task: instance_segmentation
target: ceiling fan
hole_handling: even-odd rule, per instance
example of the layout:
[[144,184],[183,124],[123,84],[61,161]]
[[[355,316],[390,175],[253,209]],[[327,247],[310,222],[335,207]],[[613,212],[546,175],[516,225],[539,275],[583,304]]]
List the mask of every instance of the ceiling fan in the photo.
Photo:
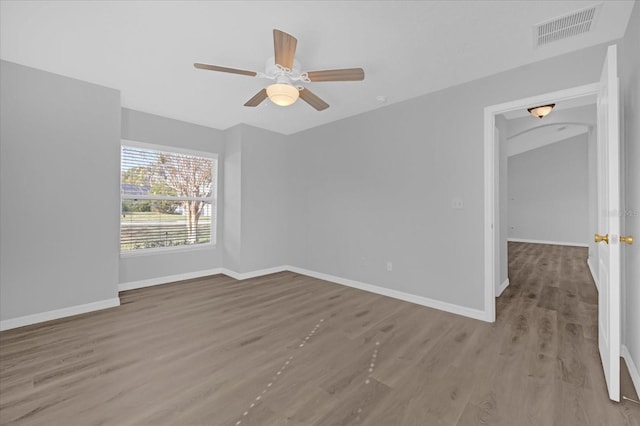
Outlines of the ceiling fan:
[[264,73],[199,63],[194,63],[195,68],[237,74],[273,80],[274,83],[263,89],[246,102],[243,106],[254,107],[258,105],[268,97],[275,105],[286,106],[293,104],[299,97],[320,112],[330,106],[306,87],[299,85],[294,86],[295,82],[309,83],[314,82],[339,81],[360,81],[364,79],[364,70],[360,68],[353,68],[302,72],[301,63],[294,58],[298,39],[278,29],[273,30],[275,56],[267,60]]

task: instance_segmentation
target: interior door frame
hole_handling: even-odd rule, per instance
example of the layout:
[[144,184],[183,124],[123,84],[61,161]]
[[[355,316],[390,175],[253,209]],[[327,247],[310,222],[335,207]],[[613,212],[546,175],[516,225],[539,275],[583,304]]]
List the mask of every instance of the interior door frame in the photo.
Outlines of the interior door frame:
[[597,96],[600,88],[600,82],[589,84],[547,93],[503,103],[485,107],[484,112],[484,288],[484,309],[485,321],[495,322],[496,318],[495,300],[496,278],[495,250],[500,241],[497,241],[497,230],[499,226],[499,213],[495,207],[496,193],[499,183],[499,165],[495,160],[499,141],[495,139],[495,116],[514,110],[522,110],[535,105],[541,105],[588,96]]

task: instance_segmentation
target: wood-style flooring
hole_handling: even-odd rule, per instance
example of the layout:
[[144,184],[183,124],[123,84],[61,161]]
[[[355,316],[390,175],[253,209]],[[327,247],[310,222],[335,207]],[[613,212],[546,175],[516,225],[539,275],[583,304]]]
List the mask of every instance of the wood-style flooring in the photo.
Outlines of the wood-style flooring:
[[220,275],[120,293],[122,306],[0,333],[0,423],[34,425],[381,425],[640,425],[640,408],[629,402],[609,402],[597,350],[597,293],[585,264],[586,250],[581,248],[510,243],[510,285],[497,302],[497,323],[490,324],[288,272],[240,281]]

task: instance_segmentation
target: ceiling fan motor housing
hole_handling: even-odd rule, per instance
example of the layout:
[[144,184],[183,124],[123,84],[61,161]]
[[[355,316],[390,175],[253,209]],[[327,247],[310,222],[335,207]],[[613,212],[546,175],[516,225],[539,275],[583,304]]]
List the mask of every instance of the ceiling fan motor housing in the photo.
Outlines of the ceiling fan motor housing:
[[[258,73],[257,77],[261,77],[275,80],[279,83],[286,83],[291,84],[292,81],[297,81],[310,82],[307,73],[303,73],[301,64],[298,60],[294,59],[293,64],[293,69],[290,70],[276,63],[273,56],[266,61],[264,74]],[[287,81],[282,81],[283,76],[287,78]]]

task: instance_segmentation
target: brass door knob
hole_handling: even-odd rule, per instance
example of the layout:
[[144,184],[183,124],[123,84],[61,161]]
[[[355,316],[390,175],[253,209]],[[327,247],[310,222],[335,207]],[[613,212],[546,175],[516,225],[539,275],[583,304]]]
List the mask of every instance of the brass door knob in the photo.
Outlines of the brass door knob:
[[607,234],[603,236],[596,233],[594,239],[595,242],[598,243],[604,241],[607,245],[609,242],[609,238],[608,234]]
[[620,240],[621,243],[625,243],[630,245],[633,244],[634,239],[633,238],[632,236],[620,236],[619,240]]

